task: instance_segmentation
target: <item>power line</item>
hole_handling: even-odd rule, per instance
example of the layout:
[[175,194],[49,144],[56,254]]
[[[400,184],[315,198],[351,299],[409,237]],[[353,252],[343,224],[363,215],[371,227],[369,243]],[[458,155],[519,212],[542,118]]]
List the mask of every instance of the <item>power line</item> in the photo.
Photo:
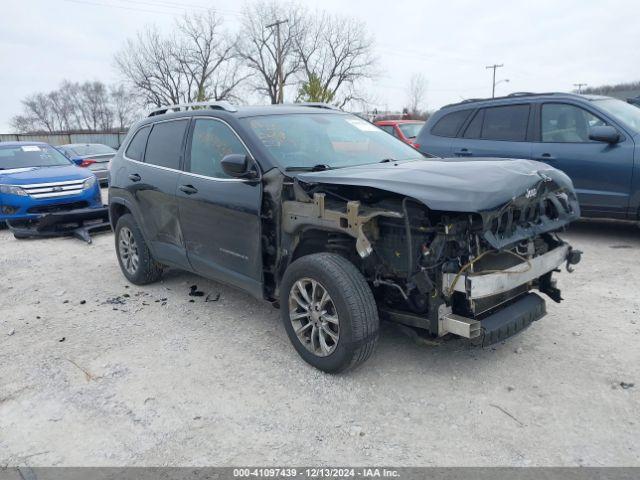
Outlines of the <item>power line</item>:
[[[178,10],[184,13],[191,9],[198,9],[202,11],[206,11],[213,10],[218,13],[225,15],[238,16],[242,16],[242,12],[226,9],[210,8],[203,5],[193,4],[183,4],[172,2],[147,2],[139,0],[113,0],[113,1],[126,3],[127,6],[110,3],[105,3],[104,1],[86,0],[63,0],[63,1],[80,4],[140,12],[161,14],[173,16],[177,16],[178,12],[170,10]],[[162,9],[170,9],[166,11],[164,10],[132,7],[128,5],[134,5],[146,7],[154,7]]]
[[173,12],[154,10],[136,8],[117,5],[101,3],[84,0],[62,0],[64,1],[79,4],[119,9],[147,13],[163,14],[166,15],[174,16],[177,15]]
[[486,66],[486,69],[493,69],[493,75],[492,94],[492,98],[496,97],[495,96],[496,78],[496,69],[501,68],[505,65],[501,64],[492,64],[494,65]]

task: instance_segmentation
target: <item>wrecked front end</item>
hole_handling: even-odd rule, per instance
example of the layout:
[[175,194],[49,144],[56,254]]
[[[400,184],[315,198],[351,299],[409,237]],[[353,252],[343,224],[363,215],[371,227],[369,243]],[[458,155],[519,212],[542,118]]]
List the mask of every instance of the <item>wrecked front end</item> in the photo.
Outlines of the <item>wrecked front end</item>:
[[580,254],[555,233],[580,215],[575,193],[571,186],[542,175],[535,183],[495,208],[467,212],[434,210],[419,200],[376,188],[304,182],[297,179],[284,183],[281,216],[281,254],[276,262],[283,270],[290,261],[303,254],[318,251],[334,251],[350,258],[360,269],[371,286],[381,314],[388,319],[422,329],[439,336],[449,333],[490,344],[511,336],[546,314],[545,302],[535,289],[559,303],[562,299],[552,274],[565,264],[570,272],[572,266],[580,261]]

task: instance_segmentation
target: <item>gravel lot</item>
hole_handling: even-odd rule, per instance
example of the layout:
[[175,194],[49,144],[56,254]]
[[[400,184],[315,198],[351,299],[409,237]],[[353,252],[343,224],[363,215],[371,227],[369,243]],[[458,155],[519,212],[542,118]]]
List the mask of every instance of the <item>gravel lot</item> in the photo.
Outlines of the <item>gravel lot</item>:
[[[326,375],[307,366],[293,350],[280,323],[278,311],[238,291],[187,273],[170,271],[161,283],[141,288],[126,283],[118,268],[111,234],[96,235],[91,246],[74,239],[14,240],[9,231],[0,229],[0,465],[118,466],[123,465],[295,465],[314,464],[415,466],[640,465],[640,299],[637,280],[640,261],[640,229],[634,225],[604,222],[581,222],[564,236],[586,253],[575,274],[562,273],[558,278],[566,301],[559,305],[549,303],[550,314],[519,336],[487,350],[471,347],[464,340],[416,341],[394,325],[384,324],[378,351],[361,369],[339,376]],[[206,296],[189,297],[189,289],[194,283]]]

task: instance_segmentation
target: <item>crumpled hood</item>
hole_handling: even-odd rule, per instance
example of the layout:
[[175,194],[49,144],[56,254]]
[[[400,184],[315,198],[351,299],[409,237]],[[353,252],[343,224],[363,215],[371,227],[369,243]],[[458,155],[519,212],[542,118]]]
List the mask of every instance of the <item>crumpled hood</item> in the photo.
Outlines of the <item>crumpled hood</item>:
[[373,164],[315,172],[298,173],[297,178],[302,182],[358,186],[375,188],[414,198],[433,210],[465,212],[481,212],[497,208],[519,196],[526,195],[529,190],[539,185],[541,181],[553,181],[558,187],[573,191],[572,182],[566,174],[544,163],[527,160],[509,160],[485,158],[478,158],[471,160],[453,158],[449,159],[422,160]]
[[94,175],[90,170],[71,165],[44,167],[33,167],[5,170],[0,170],[0,184],[19,185],[25,185],[37,183],[44,183],[60,181],[85,179]]

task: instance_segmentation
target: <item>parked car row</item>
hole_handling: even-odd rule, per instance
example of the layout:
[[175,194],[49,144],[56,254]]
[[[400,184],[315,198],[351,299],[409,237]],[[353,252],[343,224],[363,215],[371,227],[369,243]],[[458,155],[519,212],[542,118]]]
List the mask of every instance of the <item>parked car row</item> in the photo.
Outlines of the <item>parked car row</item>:
[[[225,102],[170,106],[158,109],[132,127],[117,154],[91,145],[66,145],[56,149],[41,143],[0,143],[0,219],[31,221],[46,211],[100,209],[100,193],[94,172],[109,171],[109,218],[115,233],[116,255],[124,277],[136,285],[158,281],[166,267],[178,268],[238,287],[281,308],[283,324],[295,349],[306,362],[326,372],[338,372],[356,366],[371,356],[377,340],[380,316],[437,335],[454,334],[486,344],[504,340],[546,315],[545,301],[533,289],[558,302],[563,299],[552,276],[563,264],[569,269],[580,261],[580,253],[558,237],[556,233],[581,215],[639,219],[640,108],[606,97],[550,93],[546,94],[517,94],[495,99],[465,101],[444,107],[425,123],[396,120],[371,123],[327,105],[236,107]],[[111,154],[111,170],[104,168]]]

